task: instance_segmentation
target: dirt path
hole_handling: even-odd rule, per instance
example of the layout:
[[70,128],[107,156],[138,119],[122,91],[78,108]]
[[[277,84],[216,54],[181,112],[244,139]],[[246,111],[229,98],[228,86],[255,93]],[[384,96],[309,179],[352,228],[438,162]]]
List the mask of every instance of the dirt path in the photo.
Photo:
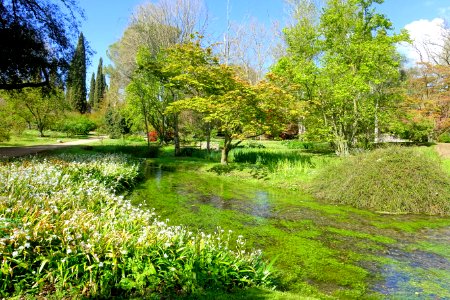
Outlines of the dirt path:
[[438,143],[436,147],[436,151],[444,158],[450,158],[450,143]]
[[0,157],[16,157],[30,155],[45,151],[64,148],[67,147],[86,144],[98,141],[100,141],[105,137],[91,137],[87,139],[73,141],[69,142],[61,143],[46,145],[42,145],[23,147],[0,147]]

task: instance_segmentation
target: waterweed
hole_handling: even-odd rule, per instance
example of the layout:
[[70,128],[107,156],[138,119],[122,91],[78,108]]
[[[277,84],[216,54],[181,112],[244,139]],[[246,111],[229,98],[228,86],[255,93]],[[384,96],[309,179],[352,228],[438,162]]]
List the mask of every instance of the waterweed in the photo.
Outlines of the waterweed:
[[112,155],[62,155],[39,158],[21,159],[1,164],[0,175],[0,296],[5,297],[28,294],[58,293],[64,295],[82,295],[88,297],[133,296],[146,296],[152,294],[176,295],[199,294],[208,289],[229,291],[237,288],[271,284],[270,271],[263,261],[261,251],[248,251],[242,236],[234,240],[231,232],[225,232],[219,228],[213,233],[193,232],[183,226],[171,226],[159,219],[155,211],[133,206],[126,198],[116,193],[134,184],[140,175],[140,161],[116,154]]

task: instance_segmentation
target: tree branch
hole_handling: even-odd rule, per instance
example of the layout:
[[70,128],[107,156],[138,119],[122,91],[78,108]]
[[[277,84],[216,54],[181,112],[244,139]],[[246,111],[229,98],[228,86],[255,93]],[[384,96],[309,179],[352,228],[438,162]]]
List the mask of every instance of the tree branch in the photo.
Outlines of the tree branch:
[[49,86],[49,82],[47,79],[46,81],[40,82],[35,82],[15,83],[0,83],[0,90],[13,90],[20,89],[28,87],[42,87]]

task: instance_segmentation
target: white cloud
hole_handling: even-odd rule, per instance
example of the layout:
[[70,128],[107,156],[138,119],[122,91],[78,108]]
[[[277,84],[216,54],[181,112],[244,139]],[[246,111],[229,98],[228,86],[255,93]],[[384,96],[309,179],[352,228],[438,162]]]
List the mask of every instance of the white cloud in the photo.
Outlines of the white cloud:
[[441,18],[436,18],[432,20],[421,19],[413,22],[406,25],[405,28],[409,33],[413,44],[412,46],[405,43],[399,46],[399,51],[405,55],[410,63],[414,63],[422,60],[425,61],[430,61],[430,55],[439,53],[442,49],[444,42],[443,37],[448,29],[444,29],[445,20]]

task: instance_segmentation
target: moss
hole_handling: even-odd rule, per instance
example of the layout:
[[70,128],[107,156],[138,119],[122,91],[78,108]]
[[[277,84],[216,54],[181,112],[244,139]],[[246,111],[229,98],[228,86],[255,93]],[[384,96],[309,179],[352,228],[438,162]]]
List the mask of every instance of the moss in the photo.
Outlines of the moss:
[[[389,247],[404,247],[400,242],[414,238],[421,229],[446,226],[450,220],[437,217],[410,215],[383,215],[349,206],[319,202],[310,195],[297,189],[279,189],[280,185],[271,179],[276,174],[268,174],[269,179],[256,179],[250,175],[247,170],[235,165],[229,173],[219,173],[209,171],[216,163],[194,158],[175,158],[165,156],[151,161],[157,166],[163,166],[160,174],[151,174],[148,181],[135,192],[133,198],[136,203],[144,203],[153,208],[174,225],[183,224],[191,226],[194,230],[213,231],[218,226],[244,236],[249,247],[262,249],[267,261],[275,260],[274,270],[277,275],[277,286],[279,290],[289,290],[287,297],[305,297],[358,299],[378,299],[383,296],[371,290],[371,283],[377,271],[366,266],[372,264],[394,264],[394,260],[384,257]],[[276,299],[285,295],[266,293],[256,294],[252,292],[241,297]],[[291,186],[295,179],[291,178],[280,186]],[[239,299],[241,293],[229,297]]]
[[351,237],[355,237],[361,239],[365,239],[376,242],[381,243],[387,244],[391,244],[396,242],[396,240],[391,238],[379,235],[373,235],[365,233],[349,230],[334,228],[330,227],[326,229],[330,232],[336,233],[345,236]]
[[415,244],[413,244],[408,246],[408,250],[412,251],[415,250],[420,250],[437,254],[449,260],[450,260],[450,249],[448,243],[442,242],[430,242],[422,241]]

